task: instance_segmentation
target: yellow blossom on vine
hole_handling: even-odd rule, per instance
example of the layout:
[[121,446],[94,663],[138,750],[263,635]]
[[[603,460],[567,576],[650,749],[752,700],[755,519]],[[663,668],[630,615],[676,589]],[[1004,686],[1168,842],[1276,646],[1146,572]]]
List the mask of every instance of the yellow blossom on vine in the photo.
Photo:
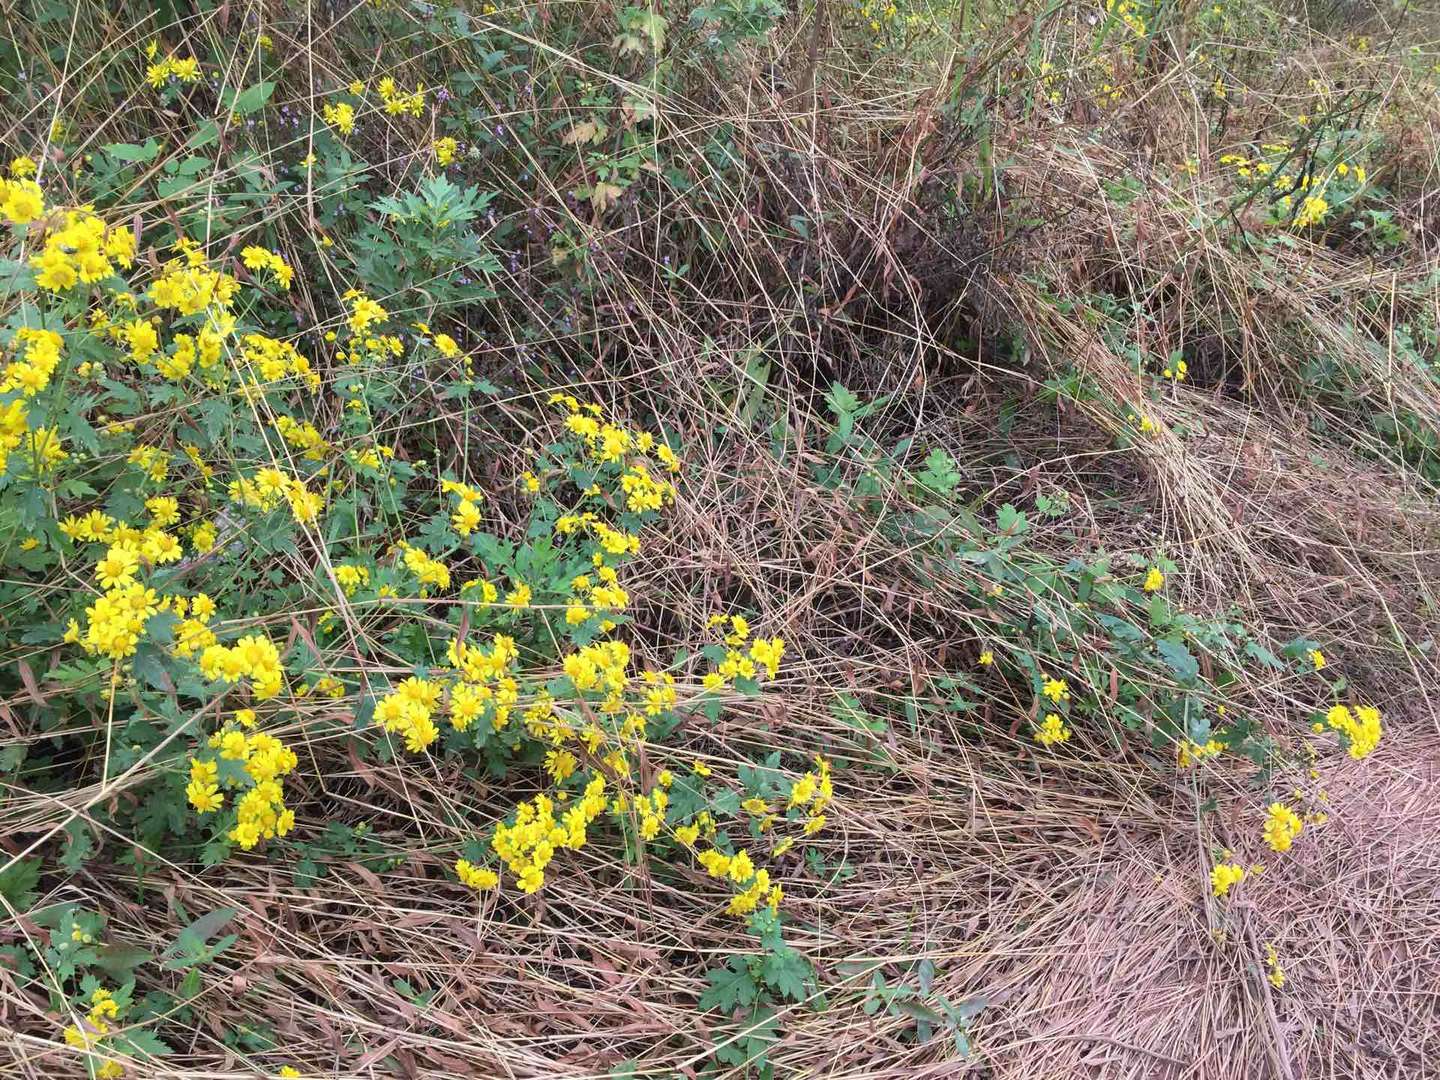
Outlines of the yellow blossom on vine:
[[1267,981],[1278,990],[1286,985],[1287,978],[1280,964],[1278,952],[1273,943],[1267,942],[1265,946],[1266,954]]
[[1267,809],[1267,817],[1262,830],[1263,838],[1273,851],[1282,852],[1289,850],[1302,830],[1303,825],[1299,816],[1279,802],[1272,802]]
[[1246,870],[1237,864],[1227,862],[1220,863],[1213,867],[1210,873],[1210,881],[1214,897],[1225,897],[1233,887],[1243,881],[1246,876]]
[[22,178],[12,180],[0,179],[0,216],[12,224],[28,224],[41,216],[45,210],[43,193],[38,184],[31,180]]
[[348,136],[353,132],[355,124],[355,109],[349,102],[326,103],[321,110],[322,117],[325,123],[334,128],[343,136]]
[[1042,745],[1049,747],[1069,740],[1071,732],[1061,716],[1055,713],[1049,713],[1044,718],[1042,722],[1034,728],[1034,738]]
[[1293,225],[1297,228],[1303,228],[1322,222],[1328,212],[1330,207],[1322,192],[1318,191],[1305,197],[1294,219]]
[[461,882],[467,886],[478,891],[492,889],[499,885],[499,877],[494,871],[484,867],[477,866],[464,859],[458,859],[455,865],[456,874]]
[[393,691],[376,703],[374,718],[386,732],[398,734],[403,738],[406,748],[413,753],[423,752],[439,737],[439,730],[431,717],[438,704],[442,688],[436,683],[412,676],[398,684]]
[[1337,704],[1326,713],[1326,722],[1330,728],[1344,736],[1349,755],[1356,760],[1364,759],[1377,747],[1383,735],[1381,711],[1371,706],[1357,706],[1353,711],[1343,704]]
[[1223,744],[1211,738],[1203,745],[1184,737],[1177,745],[1177,765],[1181,768],[1186,768],[1204,761],[1221,753],[1224,748]]

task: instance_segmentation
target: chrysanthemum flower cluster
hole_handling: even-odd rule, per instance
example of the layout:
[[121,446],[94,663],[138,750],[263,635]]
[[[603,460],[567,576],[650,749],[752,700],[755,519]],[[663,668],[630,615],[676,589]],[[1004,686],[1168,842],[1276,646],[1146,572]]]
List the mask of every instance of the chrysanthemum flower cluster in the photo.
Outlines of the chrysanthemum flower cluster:
[[285,804],[282,778],[297,767],[298,759],[294,752],[279,739],[266,733],[243,730],[255,723],[252,711],[245,710],[235,716],[239,727],[229,727],[210,736],[208,747],[215,755],[193,757],[190,762],[190,776],[186,791],[188,802],[202,815],[219,811],[225,803],[222,788],[249,786],[235,805],[235,822],[227,836],[245,850],[253,849],[261,840],[285,836],[293,827],[296,815]]
[[353,105],[348,102],[342,102],[327,103],[322,106],[321,114],[325,123],[336,129],[343,136],[348,136],[354,132],[356,115]]
[[293,269],[278,253],[257,245],[249,245],[242,249],[241,258],[244,265],[252,271],[266,271],[281,288],[288,290],[293,280]]
[[812,835],[825,825],[826,819],[824,812],[833,799],[833,784],[828,760],[818,755],[815,759],[817,768],[802,775],[792,786],[787,803],[787,810],[798,810],[805,815],[804,835]]
[[[543,768],[555,789],[517,807],[513,820],[497,824],[488,846],[524,893],[541,888],[555,853],[582,845],[595,818],[607,809],[616,827],[644,845],[674,843],[693,851],[703,835],[717,837],[714,819],[706,810],[675,817],[674,773],[664,768],[647,784],[637,772],[637,752],[652,722],[660,722],[682,703],[674,674],[646,669],[633,673],[631,646],[609,636],[629,601],[616,566],[639,548],[639,536],[612,523],[614,513],[651,514],[673,499],[672,485],[655,486],[658,498],[637,498],[637,477],[654,477],[635,457],[643,454],[668,471],[679,459],[663,442],[605,421],[600,407],[558,394],[551,401],[564,410],[564,426],[591,481],[579,494],[594,507],[560,515],[554,525],[558,543],[587,543],[593,570],[573,577],[564,601],[566,627],[601,638],[580,644],[559,656],[562,682],[527,688],[515,667],[517,653],[510,637],[496,634],[492,651],[452,641],[447,658],[457,681],[448,686],[452,723],[460,732],[488,713],[491,729],[513,745],[518,738],[534,739],[544,746]],[[776,676],[785,648],[782,638],[753,638],[747,619],[737,615],[712,619],[726,641],[714,658],[720,670],[707,673],[705,687]],[[754,867],[749,855],[710,847],[699,856],[709,866],[726,859],[722,877],[737,890],[726,906],[736,915],[752,913],[764,902],[778,904],[781,892],[766,869]],[[828,762],[818,759],[817,769],[797,780],[785,811],[808,837],[823,827],[832,789]],[[456,500],[450,524],[463,541],[478,526],[479,493],[459,481],[444,480],[441,491]],[[497,872],[471,857],[457,860],[456,876],[476,889],[489,889],[502,882]],[[498,604],[498,590],[487,580],[477,579],[461,587],[461,595],[473,590],[485,606]],[[505,597],[505,605],[516,610],[531,603],[530,589],[521,583]],[[511,708],[528,697],[520,729],[506,725]],[[711,771],[696,762],[690,785],[702,784]],[[767,808],[758,825],[768,831],[778,816]],[[532,472],[525,489],[539,491],[545,481]],[[515,601],[523,587],[524,605]]]
[[1335,207],[1353,199],[1368,184],[1368,174],[1364,164],[1342,158],[1323,165],[1304,155],[1308,166],[1297,175],[1285,171],[1285,163],[1295,158],[1295,150],[1288,142],[1263,144],[1256,156],[1229,152],[1220,156],[1219,164],[1233,168],[1238,179],[1248,182],[1268,182],[1276,212],[1290,216],[1293,228],[1306,228],[1323,223]]
[[1232,862],[1223,862],[1215,865],[1210,872],[1210,879],[1213,895],[1218,898],[1225,897],[1233,887],[1241,883],[1246,877],[1246,870],[1241,866]]
[[1067,680],[1047,677],[1041,682],[1041,697],[1049,703],[1050,709],[1059,711],[1047,711],[1040,721],[1032,723],[1032,731],[1034,739],[1043,746],[1052,747],[1069,740],[1073,732],[1066,722],[1071,696]]
[[1058,713],[1047,713],[1041,722],[1035,726],[1034,737],[1041,745],[1049,747],[1069,740],[1072,733],[1069,727]]
[[765,638],[757,636],[751,641],[751,628],[744,616],[716,614],[710,617],[709,628],[721,630],[725,647],[719,656],[715,668],[703,676],[702,685],[707,691],[717,691],[740,680],[757,682],[762,678],[776,678],[785,650],[785,641],[779,637]]
[[727,913],[733,915],[749,915],[763,902],[773,910],[777,909],[783,895],[782,886],[771,883],[768,868],[756,867],[748,851],[743,848],[729,856],[715,847],[698,853],[697,858],[709,876],[726,882],[738,888],[727,905]]
[[132,231],[120,226],[107,228],[101,218],[87,208],[65,211],[59,215],[61,223],[47,230],[43,249],[31,258],[36,284],[42,289],[58,293],[67,291],[79,285],[101,282],[115,274],[118,268],[127,268],[132,265],[135,252],[135,239]]
[[402,737],[408,750],[415,753],[424,752],[439,736],[439,730],[431,717],[438,705],[442,687],[428,680],[413,677],[403,680],[392,692],[376,703],[375,720],[385,731]]
[[1302,830],[1303,824],[1300,818],[1295,812],[1279,802],[1272,802],[1267,809],[1267,816],[1262,829],[1263,838],[1274,852],[1287,852]]
[[279,469],[266,467],[259,470],[251,478],[241,477],[231,482],[228,493],[233,501],[251,509],[270,511],[285,503],[289,505],[292,514],[298,523],[308,523],[316,521],[324,507],[324,498],[320,493],[312,491],[304,481]]
[[[179,539],[159,526],[159,522],[174,523],[173,507],[165,500],[151,500],[150,508],[156,519],[143,531],[95,511],[83,518],[70,518],[61,523],[61,532],[83,542],[106,542],[109,546],[95,564],[94,577],[104,592],[86,609],[84,630],[72,619],[65,635],[66,641],[79,643],[89,653],[119,660],[134,654],[145,631],[146,621],[160,610],[173,610],[182,615],[190,601],[169,595],[162,599],[138,578],[142,570],[178,561],[184,553]],[[208,596],[201,601],[202,610],[209,604]]]
[[403,563],[416,577],[421,587],[421,596],[429,595],[430,589],[436,589],[442,592],[449,590],[451,583],[450,569],[440,560],[432,557],[420,547],[403,542],[398,546],[403,554]]
[[423,86],[417,85],[414,91],[409,93],[400,90],[393,78],[385,77],[378,82],[377,87],[386,113],[390,115],[408,115],[416,118],[423,113],[426,100],[426,92]]
[[15,357],[0,370],[0,394],[18,391],[26,398],[33,397],[48,386],[60,359],[64,340],[60,334],[50,330],[21,327],[16,332],[10,346]]
[[1326,723],[1330,729],[1342,734],[1350,758],[1361,761],[1375,750],[1383,735],[1381,711],[1371,706],[1363,705],[1356,706],[1353,710],[1342,704],[1337,704],[1326,713]]
[[284,685],[284,677],[278,649],[266,636],[257,633],[244,636],[233,646],[211,645],[200,654],[199,667],[205,678],[232,684],[243,678],[249,678],[251,689],[257,699],[273,698],[280,693]]
[[[112,669],[111,687],[164,684],[175,693],[240,704],[216,730],[199,735],[182,774],[164,779],[213,835],[207,858],[288,836],[298,823],[286,796],[300,762],[293,747],[259,726],[259,702],[270,715],[317,714],[350,691],[309,644],[339,632],[337,610],[323,611],[292,649],[262,625],[275,615],[246,600],[243,627],[222,617],[211,594],[175,586],[233,572],[255,535],[305,538],[327,546],[316,581],[333,580],[339,608],[403,621],[407,609],[378,602],[403,594],[464,614],[440,661],[378,688],[371,729],[410,754],[484,751],[495,758],[532,761],[545,788],[473,841],[454,866],[459,881],[474,889],[541,889],[561,852],[578,850],[603,830],[633,850],[691,854],[731,891],[724,907],[739,918],[777,908],[783,895],[774,866],[761,866],[762,847],[737,848],[727,839],[711,800],[741,801],[698,759],[684,777],[650,765],[686,704],[718,707],[721,688],[748,694],[779,674],[787,643],[755,632],[743,614],[718,615],[702,686],[642,663],[622,633],[632,599],[622,572],[648,525],[675,500],[680,457],[664,438],[608,419],[600,405],[555,394],[557,442],[516,483],[519,498],[540,497],[539,530],[564,571],[559,576],[493,565],[494,538],[485,535],[486,494],[461,479],[437,478],[442,514],[434,527],[341,554],[323,526],[351,473],[410,477],[389,447],[376,445],[365,383],[406,349],[383,304],[357,289],[344,293],[341,319],[325,338],[342,364],[340,423],[330,426],[297,410],[324,383],[295,342],[270,335],[256,312],[268,294],[294,286],[290,263],[262,243],[246,243],[222,261],[182,234],[147,252],[143,285],[128,281],[141,228],[109,226],[91,208],[50,209],[32,180],[6,179],[0,206],[32,269],[42,311],[0,340],[0,436],[11,461],[55,466],[68,460],[57,430],[34,424],[32,402],[46,405],[67,362],[67,343],[87,358],[75,377],[142,394],[97,420],[78,457],[110,486],[102,493],[77,483],[60,497],[76,507],[58,523],[58,535],[95,569],[84,608],[77,606],[64,637]],[[741,810],[776,860],[825,827],[833,792],[829,761],[820,758],[791,784],[744,799]],[[422,356],[462,364],[459,342],[421,323]],[[211,426],[254,455],[221,475],[205,456],[231,448]],[[411,114],[423,108],[423,90],[407,95],[381,85],[387,110]],[[168,415],[162,406],[194,396],[195,415]],[[165,80],[185,77],[167,58]]]
[[41,217],[45,209],[43,192],[38,183],[30,178],[0,178],[0,218],[11,224],[26,225]]
[[1278,951],[1272,942],[1268,942],[1264,945],[1266,953],[1265,961],[1267,970],[1266,979],[1275,989],[1281,989],[1286,985],[1287,977],[1280,963]]
[[487,721],[494,732],[505,730],[519,697],[519,685],[512,672],[518,654],[513,639],[502,633],[492,637],[492,647],[488,650],[468,645],[460,640],[452,640],[447,648],[447,657],[459,676],[451,688],[449,707],[451,723],[457,731],[464,732],[478,721]]
[[496,854],[515,877],[518,889],[531,894],[544,885],[546,868],[559,849],[577,850],[586,844],[588,827],[606,807],[604,776],[596,776],[587,783],[582,797],[556,816],[556,803],[544,793],[518,805],[513,825],[496,824],[491,843]]
[[1222,753],[1224,746],[1218,740],[1210,739],[1203,744],[1198,743],[1188,738],[1183,738],[1177,744],[1177,765],[1181,768],[1187,768],[1198,764],[1215,757]]
[[66,455],[57,432],[53,427],[39,426],[32,429],[29,425],[30,406],[27,402],[48,387],[62,356],[63,337],[52,331],[21,326],[16,332],[6,351],[13,357],[0,373],[0,394],[15,394],[11,401],[0,405],[0,476],[6,472],[12,451],[21,450],[27,463],[35,473],[39,473],[64,460]]
[[172,53],[168,53],[162,58],[156,59],[159,53],[159,42],[152,41],[146,46],[145,53],[148,63],[145,74],[146,80],[152,88],[161,89],[173,80],[181,83],[192,84],[200,80],[202,73],[198,61],[193,57],[178,58]]
[[[67,1044],[81,1051],[90,1051],[99,1047],[103,1040],[112,1034],[121,1017],[121,1006],[114,994],[102,987],[97,986],[90,994],[90,1007],[81,1024],[73,1024],[66,1027],[63,1034]],[[124,1075],[125,1069],[120,1062],[112,1059],[96,1063],[93,1067],[94,1076],[100,1080],[113,1080]]]

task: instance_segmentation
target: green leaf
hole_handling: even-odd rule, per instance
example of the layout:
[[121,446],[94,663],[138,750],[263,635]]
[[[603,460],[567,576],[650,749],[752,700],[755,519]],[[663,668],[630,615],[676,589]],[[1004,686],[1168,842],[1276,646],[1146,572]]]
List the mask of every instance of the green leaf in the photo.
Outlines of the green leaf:
[[765,984],[782,996],[798,1002],[803,1001],[806,995],[806,986],[813,976],[811,966],[799,952],[792,948],[785,947],[765,957],[761,973]]
[[750,356],[745,366],[744,379],[737,388],[735,410],[742,426],[748,427],[755,419],[764,403],[767,386],[771,370],[771,364],[760,355]]
[[183,150],[196,150],[204,147],[215,141],[219,134],[219,125],[213,120],[206,120],[198,126],[184,145]]
[[122,1033],[111,1036],[111,1040],[117,1047],[143,1060],[166,1056],[172,1054],[174,1050],[153,1033],[145,1029],[131,1028]]
[[729,789],[723,789],[716,794],[711,802],[711,808],[714,814],[721,817],[739,814],[741,801],[737,792]]
[[768,952],[775,952],[786,948],[778,913],[770,910],[767,905],[759,909],[750,916],[747,924],[749,928],[759,939],[763,948]]
[[246,116],[259,110],[267,103],[276,88],[276,84],[272,81],[264,81],[249,87],[235,95],[229,106],[229,110],[241,116]]
[[143,146],[134,144],[109,144],[101,148],[109,155],[119,161],[133,163],[148,162],[154,160],[159,153],[160,145],[156,139],[150,138]]
[[164,652],[152,643],[146,642],[138,648],[132,661],[135,677],[146,687],[167,692],[173,691],[174,685],[168,670],[167,658]]
[[1006,503],[999,510],[997,516],[997,530],[1003,535],[1019,535],[1024,533],[1028,527],[1028,523],[1025,513],[1016,509],[1012,504]]
[[114,983],[123,983],[133,978],[134,969],[155,959],[152,953],[140,947],[121,943],[100,946],[96,951],[97,957],[95,964],[108,974]]
[[1281,660],[1267,648],[1254,640],[1250,640],[1245,643],[1243,650],[1246,656],[1259,662],[1267,667],[1276,670],[1282,670],[1284,666]]
[[710,986],[700,997],[698,1004],[702,1010],[719,1009],[729,1012],[738,1007],[747,1007],[755,1003],[759,994],[759,988],[749,970],[748,958],[738,955],[729,957],[726,967],[713,969],[705,974]]
[[948,1016],[957,1023],[971,1020],[980,1014],[989,1004],[988,998],[983,995],[978,995],[953,1006],[948,1006],[946,1010]]
[[767,1007],[759,1007],[744,1020],[745,1026],[735,1040],[717,1049],[715,1056],[719,1061],[745,1069],[748,1075],[758,1076],[760,1080],[772,1080],[773,1069],[768,1060],[769,1049],[778,1039],[778,1019],[773,1011]]
[[861,403],[859,399],[841,383],[837,381],[833,383],[831,388],[825,399],[828,406],[839,418],[855,412],[860,408]]
[[950,494],[962,480],[953,458],[942,448],[934,448],[926,457],[923,470],[918,474],[917,479],[924,486],[934,491],[944,494]]
[[1156,642],[1156,648],[1161,657],[1174,673],[1178,681],[1187,684],[1193,683],[1199,674],[1199,664],[1186,646],[1182,643],[1161,639]]
[[927,958],[921,960],[918,966],[918,985],[922,994],[929,995],[932,989],[935,972],[935,965],[933,961]]
[[[167,970],[183,970],[198,962],[206,953],[206,941],[239,914],[239,908],[230,907],[218,909],[200,916],[180,931],[175,941],[165,950],[163,968]],[[227,935],[228,939],[221,939],[211,952],[216,954],[235,940],[235,935]]]
[[87,823],[76,816],[65,827],[66,842],[60,858],[61,865],[71,874],[77,873],[85,861],[94,853],[95,845],[94,838]]
[[666,821],[672,824],[685,821],[705,807],[705,800],[701,781],[699,777],[683,776],[676,779],[671,786],[666,814]]
[[909,1017],[914,1020],[921,1021],[937,1026],[943,1022],[941,1015],[935,1010],[920,1002],[912,999],[897,999],[892,1005],[892,1011]]
[[839,722],[853,729],[869,733],[885,734],[887,728],[886,721],[881,717],[871,717],[856,696],[842,694],[830,707],[830,715]]
[[14,860],[0,870],[0,893],[12,907],[19,911],[27,911],[33,904],[37,895],[35,890],[41,871],[41,858],[27,858]]
[[712,663],[718,665],[724,662],[727,654],[727,650],[724,646],[717,644],[707,644],[701,648],[700,652],[703,658]]

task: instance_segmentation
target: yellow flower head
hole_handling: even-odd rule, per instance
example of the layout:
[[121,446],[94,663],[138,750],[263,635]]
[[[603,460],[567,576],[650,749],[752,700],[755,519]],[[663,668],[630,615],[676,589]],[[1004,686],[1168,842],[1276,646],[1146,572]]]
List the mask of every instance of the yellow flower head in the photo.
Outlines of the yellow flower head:
[[1034,734],[1036,741],[1045,746],[1049,747],[1069,740],[1071,732],[1061,716],[1055,713],[1048,713],[1040,724],[1035,727]]
[[1279,802],[1273,802],[1267,809],[1267,817],[1262,830],[1263,837],[1273,851],[1282,852],[1289,850],[1302,830],[1303,824],[1299,816]]
[[1214,897],[1225,897],[1232,887],[1240,883],[1246,876],[1246,870],[1238,864],[1228,863],[1218,863],[1210,872],[1210,880]]

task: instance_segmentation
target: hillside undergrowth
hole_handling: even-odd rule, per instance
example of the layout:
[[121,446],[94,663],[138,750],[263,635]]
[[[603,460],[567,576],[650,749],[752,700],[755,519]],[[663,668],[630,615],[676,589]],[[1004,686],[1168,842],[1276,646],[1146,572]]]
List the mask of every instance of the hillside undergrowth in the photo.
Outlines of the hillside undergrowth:
[[1440,507],[1440,264],[1435,260],[1440,67],[1430,15],[1412,10],[1109,2],[1031,6],[734,2],[713,6],[288,4],[17,5],[0,52],[0,628],[0,1059],[26,1076],[1420,1076],[1437,1043],[1433,999],[1440,864],[1406,829],[1433,803]]

